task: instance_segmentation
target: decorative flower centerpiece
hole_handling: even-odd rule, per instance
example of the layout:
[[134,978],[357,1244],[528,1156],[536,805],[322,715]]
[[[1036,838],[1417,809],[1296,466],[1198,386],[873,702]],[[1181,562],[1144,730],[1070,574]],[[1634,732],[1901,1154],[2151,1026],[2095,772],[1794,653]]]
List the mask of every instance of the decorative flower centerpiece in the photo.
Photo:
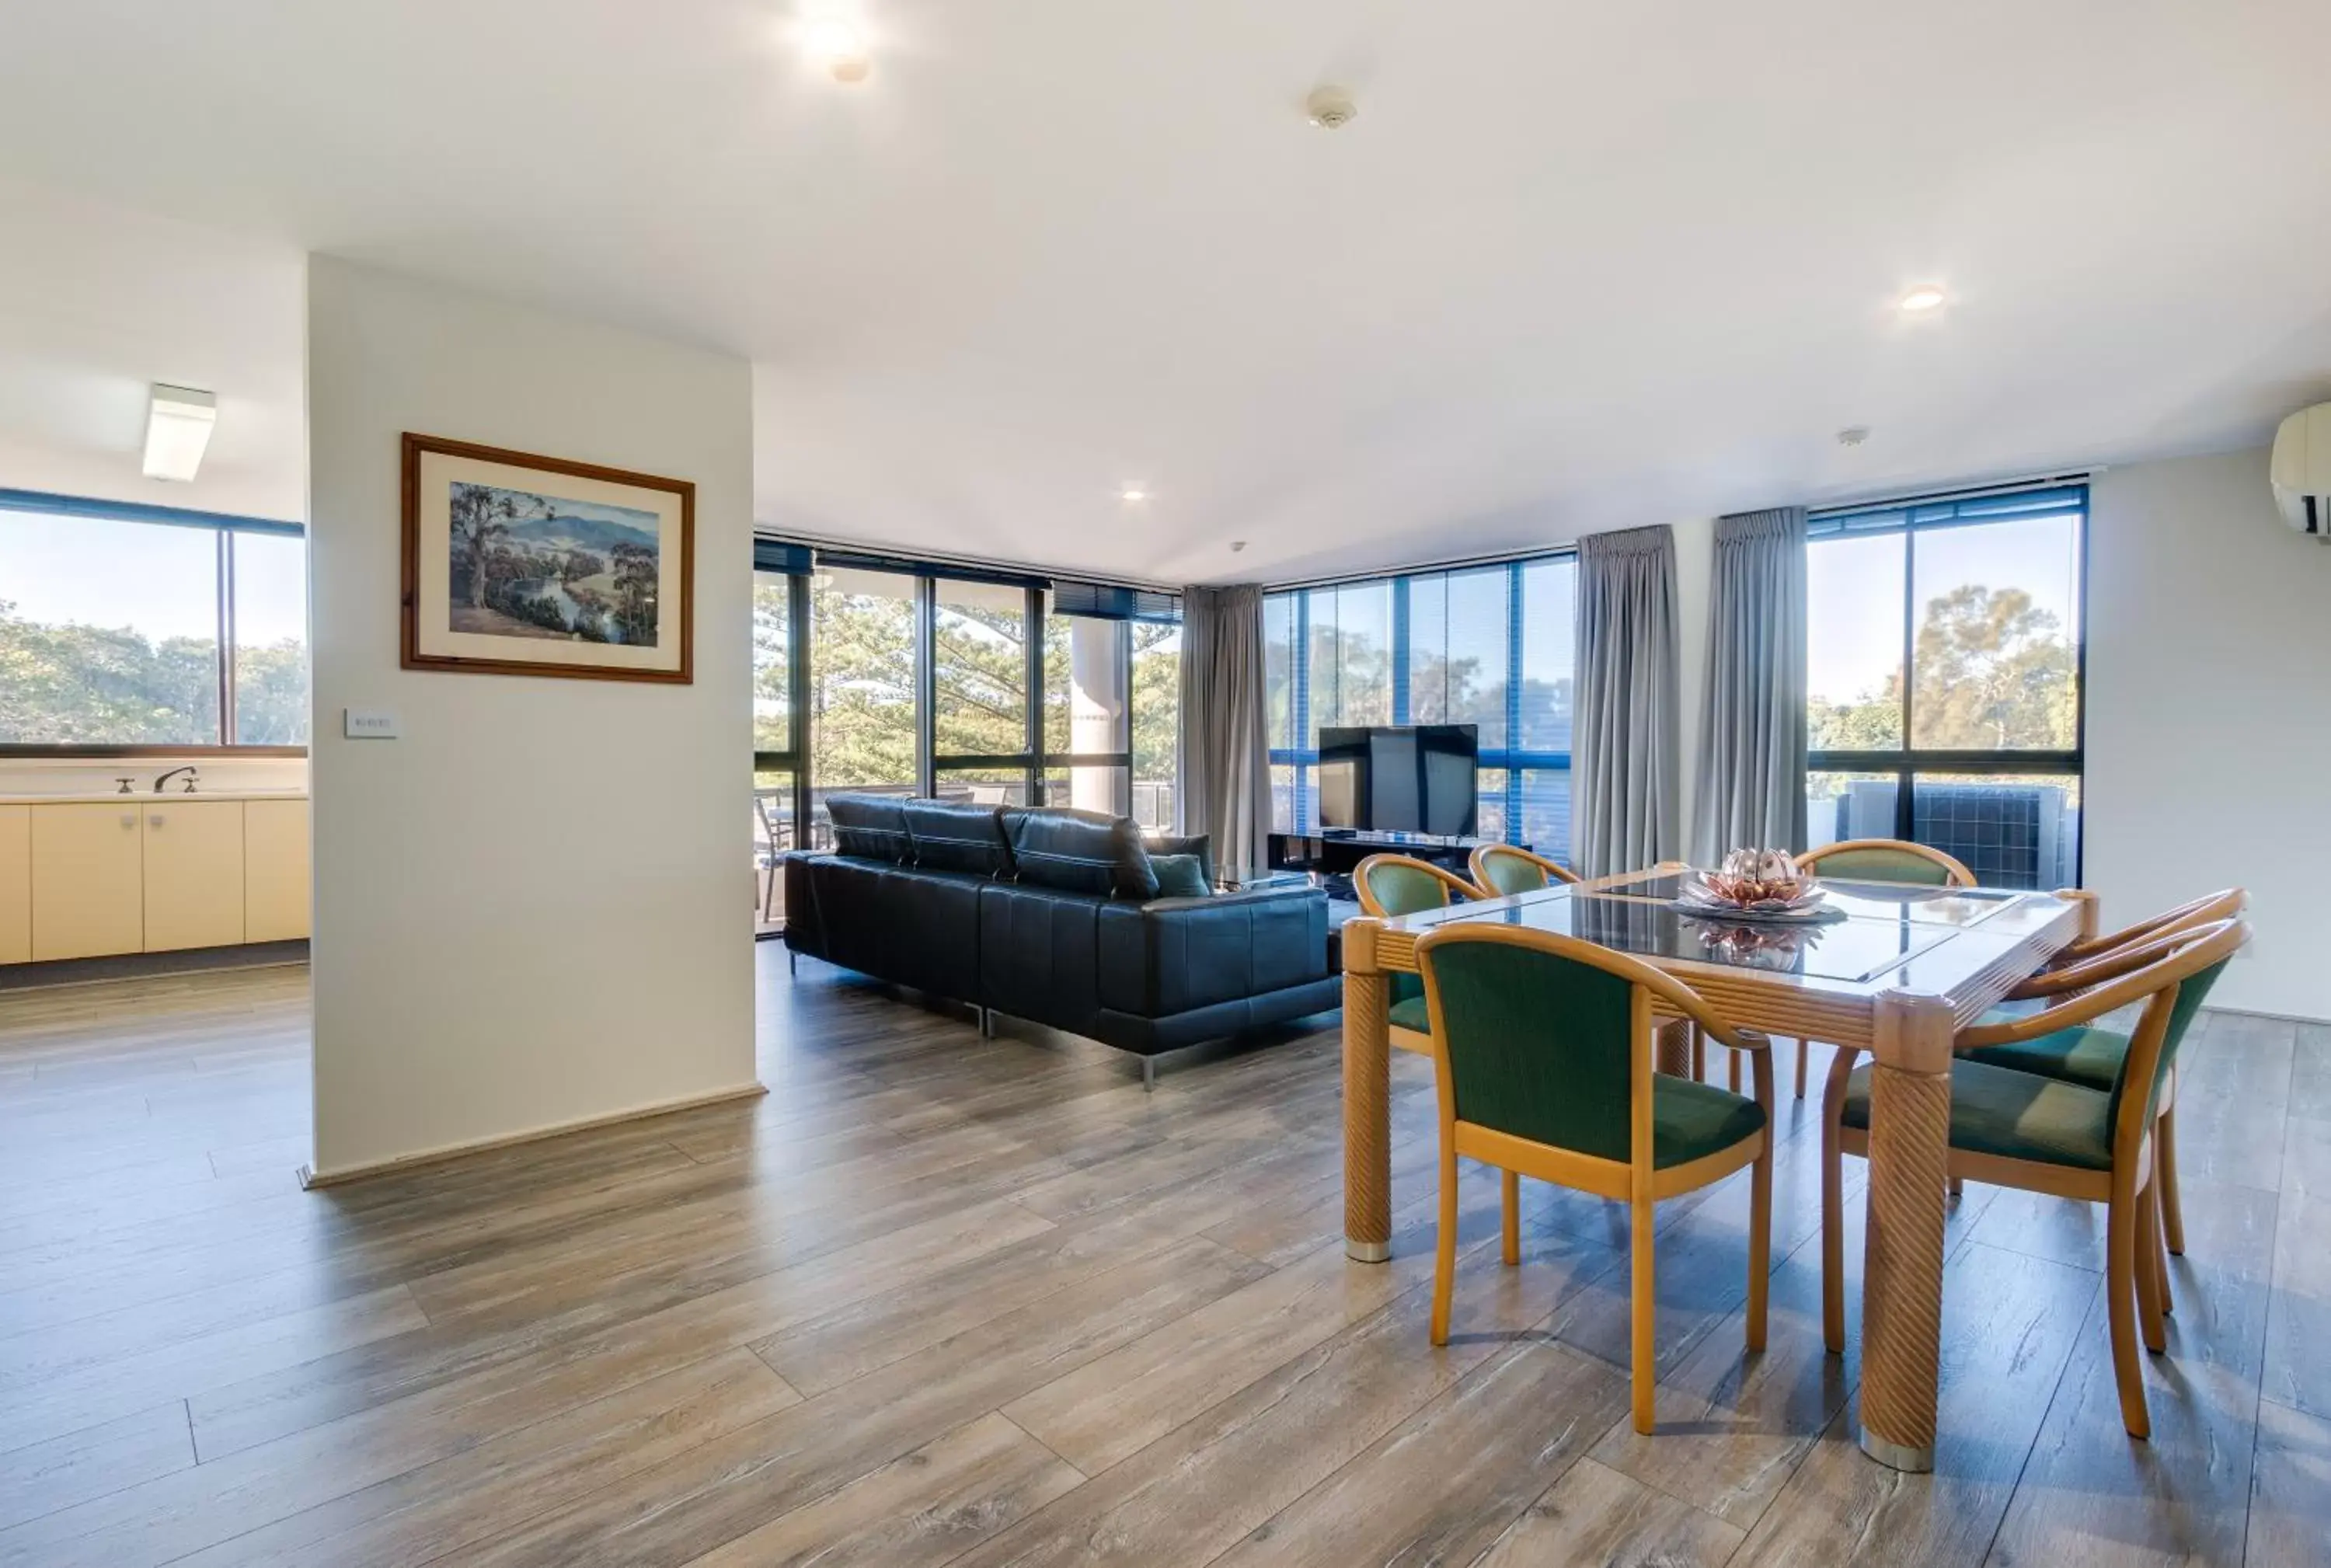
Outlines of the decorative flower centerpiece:
[[1815,934],[1800,925],[1758,927],[1732,924],[1708,924],[1696,927],[1702,948],[1710,959],[1737,966],[1784,973],[1794,971]]
[[1824,917],[1823,895],[1817,879],[1801,870],[1787,851],[1748,848],[1727,852],[1717,870],[1695,875],[1676,902],[1685,913],[1720,917],[1811,920]]

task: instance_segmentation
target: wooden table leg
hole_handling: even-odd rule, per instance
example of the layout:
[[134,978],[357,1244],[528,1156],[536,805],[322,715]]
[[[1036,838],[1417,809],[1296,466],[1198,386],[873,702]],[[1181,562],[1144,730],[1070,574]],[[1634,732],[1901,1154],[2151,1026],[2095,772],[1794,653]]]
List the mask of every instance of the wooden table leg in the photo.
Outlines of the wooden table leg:
[[1931,1471],[1936,1430],[1953,1017],[1943,998],[1889,992],[1878,999],[1872,1068],[1860,1416],[1861,1449],[1872,1458],[1898,1470]]
[[1695,1026],[1689,1020],[1670,1020],[1659,1025],[1654,1035],[1654,1069],[1660,1073],[1680,1078],[1694,1077],[1692,1060]]
[[1347,1257],[1364,1262],[1384,1262],[1390,1259],[1389,982],[1375,962],[1376,921],[1356,917],[1343,926],[1341,941],[1344,973],[1343,1069],[1346,1241]]

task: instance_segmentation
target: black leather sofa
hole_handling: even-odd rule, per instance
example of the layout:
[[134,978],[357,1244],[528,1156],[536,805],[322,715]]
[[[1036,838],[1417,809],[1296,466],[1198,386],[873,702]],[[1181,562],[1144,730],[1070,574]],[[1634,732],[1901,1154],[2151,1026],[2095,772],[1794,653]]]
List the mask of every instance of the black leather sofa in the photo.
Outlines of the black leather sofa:
[[[1327,967],[1327,903],[1323,891],[1299,887],[1193,897],[1161,897],[1148,849],[1132,821],[1076,811],[999,808],[874,796],[834,796],[827,802],[836,828],[835,851],[790,854],[784,864],[787,948],[890,982],[1091,1038],[1143,1056],[1147,1078],[1158,1052],[1338,1007],[1341,982]],[[1160,850],[1207,855],[1204,839],[1166,842]]]

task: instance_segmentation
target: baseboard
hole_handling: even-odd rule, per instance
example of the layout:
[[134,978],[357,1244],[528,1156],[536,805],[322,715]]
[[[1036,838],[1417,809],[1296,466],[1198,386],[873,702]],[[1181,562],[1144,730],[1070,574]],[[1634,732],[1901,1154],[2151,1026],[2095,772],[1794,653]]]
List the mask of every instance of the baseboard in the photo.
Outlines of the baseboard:
[[432,1148],[382,1160],[319,1171],[309,1165],[300,1166],[297,1174],[302,1189],[312,1190],[461,1159],[471,1155],[695,1108],[765,1095],[767,1087],[756,1081],[747,1085],[657,1102],[620,1111],[551,1124],[517,1133]]

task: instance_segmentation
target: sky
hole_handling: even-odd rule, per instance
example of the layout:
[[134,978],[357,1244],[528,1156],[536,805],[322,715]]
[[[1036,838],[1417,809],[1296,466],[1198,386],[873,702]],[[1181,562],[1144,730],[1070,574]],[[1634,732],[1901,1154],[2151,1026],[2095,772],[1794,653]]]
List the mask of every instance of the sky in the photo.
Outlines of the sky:
[[[1903,537],[1897,534],[1814,542],[1809,550],[1809,689],[1812,697],[1844,703],[1879,690],[1901,664]],[[2079,569],[2079,531],[2071,518],[2048,518],[1923,530],[1917,538],[1919,606],[1965,584],[2018,586],[2031,594],[2035,607],[2054,614],[2069,638],[2079,636],[2074,607]]]
[[[136,628],[153,641],[174,636],[212,637],[216,634],[217,547],[211,530],[12,511],[0,514],[0,601],[14,603],[13,614],[33,621]],[[244,533],[236,539],[238,635],[247,646],[306,636],[304,540]]]

